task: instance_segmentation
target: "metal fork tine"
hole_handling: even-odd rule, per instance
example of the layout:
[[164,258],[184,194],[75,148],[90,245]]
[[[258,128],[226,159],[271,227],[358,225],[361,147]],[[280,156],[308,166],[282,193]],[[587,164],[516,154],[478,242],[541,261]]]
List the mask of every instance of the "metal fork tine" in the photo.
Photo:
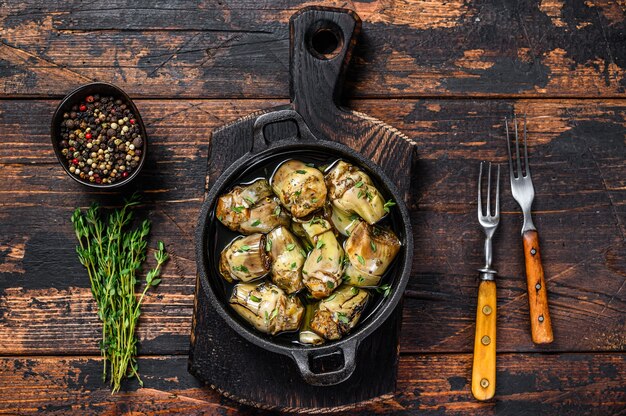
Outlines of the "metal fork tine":
[[519,143],[518,130],[518,126],[516,117],[514,114],[515,135],[516,156],[517,176],[518,178],[522,177],[522,172],[520,156]]
[[495,216],[498,217],[500,213],[499,202],[499,197],[500,191],[499,193],[500,183],[500,166],[498,163],[497,168],[497,174],[496,193],[495,212]]
[[527,116],[525,113],[524,118],[524,164],[526,175],[526,176],[530,176],[530,166],[528,157],[527,146]]
[[506,133],[507,145],[508,159],[510,170],[509,170],[512,180],[514,177],[514,173],[512,161],[511,148],[510,140],[509,135],[508,120],[505,116],[505,123]]
[[487,179],[488,183],[487,188],[487,200],[486,198],[487,203],[486,212],[486,216],[491,216],[491,202],[490,204],[491,198],[491,162],[489,162],[488,178]]
[[477,207],[478,217],[481,218],[482,216],[482,203],[481,190],[482,180],[483,166],[483,162],[480,163],[480,168],[478,184],[478,209]]

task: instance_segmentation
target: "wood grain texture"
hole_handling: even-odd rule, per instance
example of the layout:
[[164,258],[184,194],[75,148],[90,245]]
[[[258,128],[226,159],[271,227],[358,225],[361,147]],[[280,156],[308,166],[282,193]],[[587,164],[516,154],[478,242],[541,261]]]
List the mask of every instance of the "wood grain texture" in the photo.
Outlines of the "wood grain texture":
[[[466,414],[479,415],[532,413],[537,414],[556,414],[597,415],[620,414],[626,406],[626,392],[624,388],[624,375],[626,371],[626,360],[623,355],[609,354],[498,354],[498,384],[495,401],[478,402],[472,398],[470,391],[471,354],[422,355],[416,354],[400,358],[397,394],[372,404],[357,406],[349,413],[361,416],[376,414],[395,415],[416,415]],[[112,396],[108,388],[100,382],[101,360],[96,357],[6,357],[0,359],[0,414],[103,415],[131,414],[170,415],[178,414],[193,415],[267,415],[276,414],[238,405],[203,386],[186,371],[186,357],[174,356],[142,357],[139,361],[145,385],[142,389],[136,382],[127,382],[122,393]],[[319,414],[325,414],[324,409],[319,409]]]
[[548,344],[554,341],[552,327],[549,310],[547,292],[541,258],[541,252],[539,242],[539,237],[537,231],[531,230],[523,234],[523,242],[528,292],[530,322],[531,326],[531,334],[533,342],[537,344]]
[[364,20],[363,33],[348,80],[348,96],[369,97],[468,96],[548,96],[591,97],[624,96],[626,81],[626,38],[623,1],[506,1],[488,0],[479,2],[418,0],[296,1],[281,0],[177,1],[155,4],[148,0],[117,0],[98,5],[79,1],[55,2],[30,0],[22,2],[6,2],[0,10],[0,94],[6,96],[58,96],[79,85],[93,80],[113,82],[131,94],[149,97],[192,97],[235,98],[288,97],[288,19],[299,8],[311,4],[353,8]]
[[[624,351],[626,347],[626,244],[626,177],[624,131],[626,124],[626,100],[355,100],[350,106],[397,127],[418,144],[418,164],[413,186],[412,217],[416,249],[413,255],[413,275],[406,295],[401,343],[402,352],[471,352],[476,308],[476,269],[481,266],[482,235],[475,224],[475,195],[465,189],[474,189],[476,160],[487,159],[506,164],[506,150],[501,120],[514,111],[528,113],[529,142],[536,193],[534,221],[542,233],[542,252],[556,342],[541,348],[550,351]],[[108,205],[120,204],[123,198],[118,192],[107,196],[84,189],[67,178],[53,156],[46,125],[57,101],[51,100],[0,100],[0,176],[0,320],[0,353],[5,355],[28,354],[92,354],[97,353],[98,327],[86,277],[74,254],[74,240],[69,219],[73,207],[99,200]],[[137,105],[146,121],[151,145],[150,158],[139,181],[146,204],[140,211],[154,221],[152,241],[163,239],[173,255],[160,288],[148,298],[139,330],[143,354],[187,353],[196,276],[192,236],[205,187],[204,168],[208,152],[207,133],[220,125],[260,109],[282,104],[286,101],[174,100],[137,100]],[[529,336],[524,260],[520,247],[521,214],[506,185],[501,196],[502,221],[494,246],[494,264],[498,271],[498,352],[537,351]]]
[[476,322],[471,383],[471,390],[473,395],[476,399],[481,401],[488,400],[493,398],[496,390],[496,338],[497,306],[496,283],[493,281],[481,281],[478,290],[478,298],[476,312]]

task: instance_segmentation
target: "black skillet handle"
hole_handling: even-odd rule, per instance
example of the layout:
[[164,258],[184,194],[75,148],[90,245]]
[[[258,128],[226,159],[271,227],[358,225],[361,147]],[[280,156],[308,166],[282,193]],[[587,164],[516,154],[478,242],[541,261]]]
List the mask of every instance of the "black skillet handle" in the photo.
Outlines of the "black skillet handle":
[[355,12],[346,9],[311,6],[303,9],[292,16],[290,20],[290,37],[291,41],[290,56],[290,96],[294,107],[307,121],[311,120],[310,115],[321,115],[330,110],[334,110],[340,94],[343,80],[361,25],[361,20]]
[[356,367],[356,353],[359,342],[358,338],[354,338],[341,346],[339,350],[343,356],[344,362],[341,368],[333,371],[321,373],[314,373],[310,368],[310,359],[321,359],[334,353],[337,351],[327,352],[317,352],[314,350],[293,350],[291,354],[304,380],[311,385],[320,386],[330,386],[338,384],[348,379],[353,373]]
[[254,153],[264,150],[269,146],[264,134],[265,127],[271,124],[286,121],[294,121],[298,130],[298,138],[304,141],[313,141],[317,139],[315,137],[311,132],[301,116],[296,111],[287,109],[283,110],[275,111],[261,115],[257,118],[253,126],[253,146],[251,152]]

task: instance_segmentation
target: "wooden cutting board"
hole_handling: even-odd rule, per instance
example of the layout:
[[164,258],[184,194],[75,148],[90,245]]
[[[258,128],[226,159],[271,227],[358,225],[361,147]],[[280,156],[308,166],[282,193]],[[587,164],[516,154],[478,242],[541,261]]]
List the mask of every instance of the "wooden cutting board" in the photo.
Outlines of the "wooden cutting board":
[[[290,20],[291,52],[290,59],[290,75],[291,104],[252,114],[225,126],[213,132],[208,163],[208,188],[228,166],[252,148],[252,125],[260,114],[286,108],[294,109],[301,115],[310,129],[318,138],[340,142],[358,151],[379,165],[405,196],[405,200],[410,207],[410,187],[415,151],[414,143],[395,129],[369,116],[338,107],[337,103],[344,75],[360,30],[360,19],[354,12],[344,9],[309,7],[296,13]],[[357,356],[357,368],[351,377],[339,385],[328,387],[311,386],[304,382],[291,358],[269,352],[250,343],[233,331],[211,306],[198,280],[196,284],[196,292],[189,361],[189,372],[226,396],[243,403],[261,408],[305,412],[318,411],[322,408],[340,410],[357,403],[391,396],[395,388],[399,349],[398,345],[402,306],[401,302],[388,321],[360,344]],[[270,126],[266,130],[266,139],[271,141],[294,136],[297,131],[294,125],[286,122]]]

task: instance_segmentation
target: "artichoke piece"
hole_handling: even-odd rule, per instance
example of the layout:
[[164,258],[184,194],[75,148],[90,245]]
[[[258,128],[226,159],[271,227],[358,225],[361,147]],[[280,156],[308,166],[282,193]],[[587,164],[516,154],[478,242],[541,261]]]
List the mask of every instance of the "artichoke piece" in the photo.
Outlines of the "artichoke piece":
[[268,181],[264,179],[259,179],[248,185],[236,186],[229,192],[219,197],[216,209],[216,216],[224,225],[233,231],[248,234],[259,232],[266,233],[277,226],[289,224],[289,216],[281,208],[278,201],[274,196]]
[[299,342],[303,344],[312,345],[318,345],[322,344],[326,341],[311,329],[311,322],[317,310],[317,304],[310,304],[305,307],[305,311],[304,320],[301,328],[299,334]]
[[271,260],[265,249],[266,237],[262,234],[254,234],[247,236],[239,237],[233,240],[222,252],[220,256],[219,270],[224,279],[230,282],[234,280],[248,282],[265,276],[270,270]]
[[270,249],[270,256],[272,260],[271,275],[274,283],[289,294],[297,292],[304,288],[302,281],[302,270],[306,257],[306,253],[294,235],[285,227],[281,226],[270,232],[267,236],[266,247]]
[[297,160],[288,160],[279,166],[275,172],[271,180],[272,188],[284,206],[288,208],[294,217],[301,218],[323,207],[326,200],[327,190],[325,183],[323,174],[317,169]]
[[345,236],[349,236],[354,228],[361,222],[361,218],[356,214],[353,213],[351,214],[339,208],[333,204],[327,204],[325,211],[326,217],[330,219],[330,221],[336,230],[341,234]]
[[274,335],[281,332],[298,330],[305,310],[297,297],[287,296],[282,289],[268,282],[259,284],[247,283],[236,284],[229,302],[235,311],[258,330],[262,332]]
[[350,263],[346,270],[346,278],[350,284],[360,286],[372,286],[377,285],[383,275],[400,250],[401,244],[398,238],[392,231],[369,225],[362,221],[353,231],[349,238],[345,241],[345,249],[347,257]]
[[385,201],[367,174],[355,166],[343,161],[339,161],[336,165],[332,167],[326,176],[326,184],[328,188],[329,197],[334,206],[348,213],[356,213],[370,224],[374,224],[386,215],[385,206]]
[[304,284],[314,298],[319,299],[327,297],[331,293],[339,286],[343,274],[344,264],[343,265],[344,252],[337,240],[333,231],[327,231],[315,237],[314,248],[309,254],[306,260],[302,271]]
[[319,302],[318,306],[310,325],[312,330],[319,335],[328,340],[337,340],[351,331],[357,324],[370,296],[368,290],[347,285],[343,285],[328,298]]
[[291,227],[294,233],[307,242],[313,244],[316,237],[325,232],[333,230],[331,223],[325,219],[319,216],[314,216],[309,219],[293,219],[292,222]]
[[287,226],[290,222],[290,218],[286,211],[281,207],[278,198],[274,197],[268,197],[259,202],[250,210],[248,219],[240,224],[239,231],[244,234],[261,233],[267,233],[279,226]]

